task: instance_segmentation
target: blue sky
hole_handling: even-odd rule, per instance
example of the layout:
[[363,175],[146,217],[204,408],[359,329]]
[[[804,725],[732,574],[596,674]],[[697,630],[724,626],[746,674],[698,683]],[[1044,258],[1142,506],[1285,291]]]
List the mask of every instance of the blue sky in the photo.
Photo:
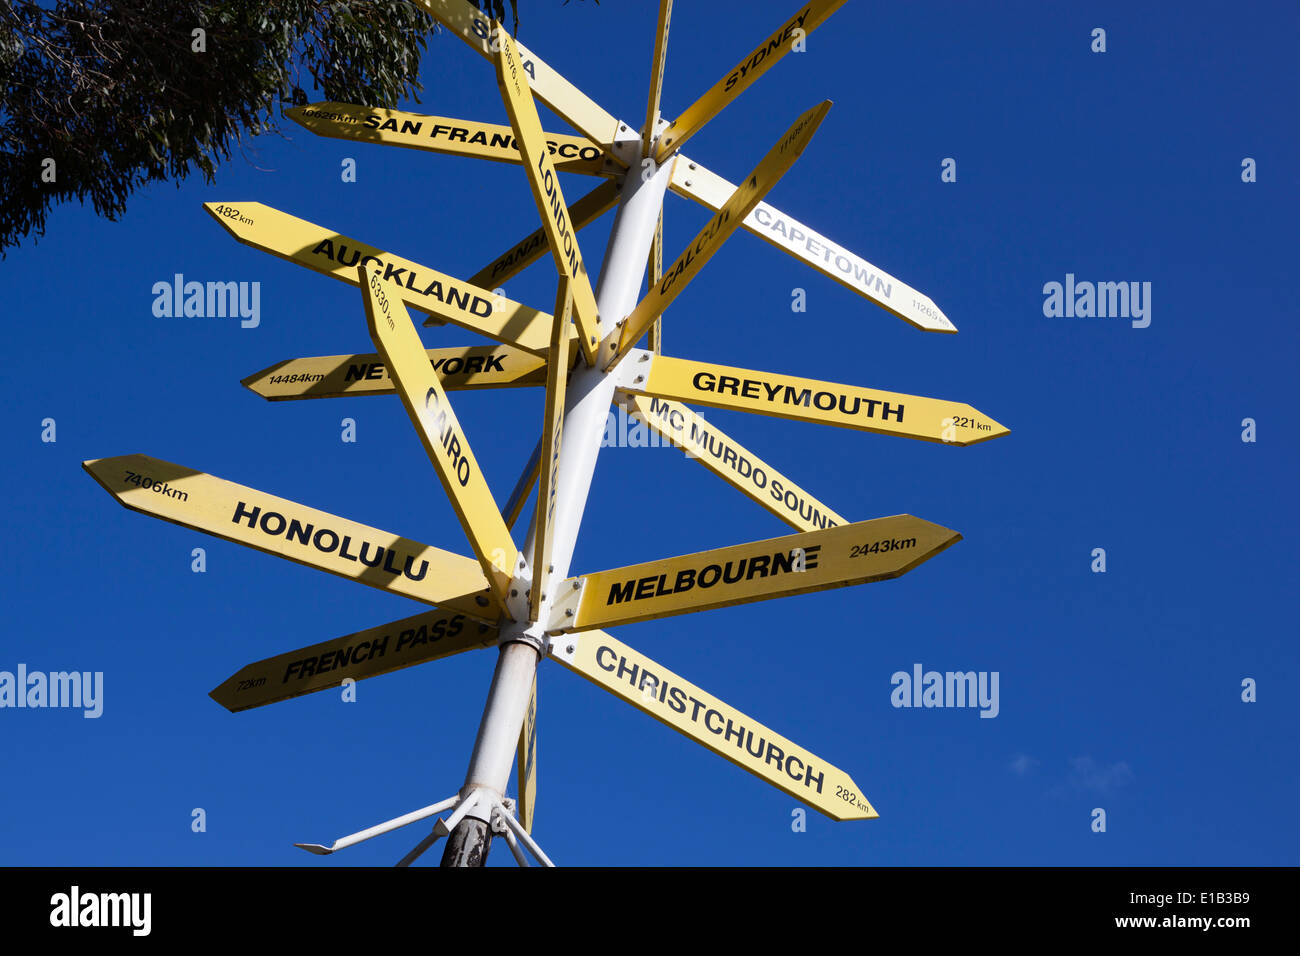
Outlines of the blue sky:
[[[691,157],[737,181],[801,112],[826,97],[835,104],[808,149],[767,200],[931,296],[961,330],[955,337],[920,332],[745,232],[735,234],[667,313],[664,351],[683,357],[967,402],[1011,428],[1011,435],[967,449],[715,410],[707,417],[853,520],[907,512],[961,531],[965,540],[899,580],[617,628],[617,637],[852,774],[882,817],[839,824],[810,811],[805,832],[792,831],[793,800],[552,663],[540,670],[538,840],[560,864],[1013,865],[1294,864],[1297,860],[1295,738],[1295,415],[1287,411],[1296,353],[1294,122],[1296,12],[1285,5],[849,4],[690,142]],[[240,378],[287,357],[371,351],[358,290],[236,243],[200,208],[203,201],[259,201],[458,276],[468,276],[539,223],[520,168],[319,138],[286,122],[283,134],[252,140],[216,179],[142,189],[116,224],[72,204],[54,210],[45,237],[10,254],[0,273],[10,317],[4,574],[7,619],[0,669],[103,671],[104,713],[0,709],[0,863],[22,865],[378,865],[394,863],[425,831],[415,827],[320,861],[290,846],[332,839],[450,795],[461,785],[496,653],[483,650],[360,683],[355,704],[332,691],[231,716],[206,694],[244,663],[418,612],[420,605],[119,508],[78,466],[84,459],[143,452],[465,554],[470,548],[398,401],[390,397],[268,403],[239,386]],[[602,453],[572,570],[590,571],[787,533],[786,525],[672,449],[610,448]],[[529,2],[519,38],[613,113],[639,125],[644,114],[655,5]],[[680,112],[791,12],[791,2],[678,2],[669,43],[664,113]],[[542,427],[540,389],[452,395],[486,476],[503,501]],[[431,39],[419,112],[507,123],[489,64],[446,33]],[[261,282],[261,321],[153,317],[151,286],[181,272],[189,279]],[[927,669],[999,672],[1000,713],[891,707],[892,673]],[[1078,280],[1151,282],[1151,320],[1045,317],[1043,285]],[[708,219],[702,207],[668,196],[665,249],[671,259]],[[549,258],[506,285],[510,297],[549,311],[556,278]],[[594,271],[612,217],[579,234]],[[430,347],[481,342],[450,327],[423,333]],[[191,548],[207,549],[207,573],[190,571]],[[342,418],[356,419],[357,443],[340,441]],[[1241,182],[1242,158],[1257,161],[1258,182]],[[570,202],[595,181],[566,177]],[[1106,29],[1107,52],[1090,52],[1093,28]],[[346,157],[357,159],[357,183],[340,182]],[[793,288],[806,290],[807,312],[790,311]],[[945,157],[956,159],[957,182],[940,182]],[[207,832],[191,832],[192,809],[206,810]],[[57,442],[40,441],[44,418],[56,419]],[[1257,681],[1257,702],[1241,701],[1243,678]],[[1106,573],[1092,572],[1094,548],[1106,549]],[[1256,442],[1242,442],[1243,418],[1256,420]],[[1093,808],[1106,810],[1106,832],[1092,832]]]

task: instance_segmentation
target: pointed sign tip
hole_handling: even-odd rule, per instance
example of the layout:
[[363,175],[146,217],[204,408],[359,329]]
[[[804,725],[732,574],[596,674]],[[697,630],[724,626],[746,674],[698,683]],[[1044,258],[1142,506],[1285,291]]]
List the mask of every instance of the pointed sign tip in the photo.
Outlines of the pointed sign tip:
[[231,713],[235,713],[238,711],[225,701],[221,699],[218,695],[232,680],[228,679],[209,692],[208,695],[213,701]]

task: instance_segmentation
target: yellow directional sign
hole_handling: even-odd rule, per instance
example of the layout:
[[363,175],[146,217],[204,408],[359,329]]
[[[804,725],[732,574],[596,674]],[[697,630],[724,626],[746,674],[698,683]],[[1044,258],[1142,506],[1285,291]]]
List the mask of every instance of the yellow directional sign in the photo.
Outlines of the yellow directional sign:
[[[272,401],[365,395],[394,394],[395,388],[386,366],[378,354],[371,353],[297,358],[282,361],[245,378],[240,383],[262,397]],[[446,391],[474,389],[537,386],[545,384],[546,361],[535,355],[502,344],[482,346],[467,346],[425,350],[431,367]]]
[[628,390],[709,406],[964,446],[1009,434],[1009,429],[967,404],[770,373],[660,356],[655,356],[645,382],[628,386]]
[[856,783],[844,772],[600,630],[568,635],[552,644],[551,655],[566,667],[708,749],[835,820],[873,819],[879,816]]
[[[533,578],[530,593],[530,615],[532,620],[537,620],[542,601],[551,588],[552,573],[550,561],[554,531],[554,516],[558,479],[558,468],[561,450],[568,366],[566,362],[553,361],[548,363],[545,407],[540,460],[540,480],[536,509],[537,519],[534,537]],[[561,276],[557,295],[551,353],[554,357],[563,355],[568,342],[569,316],[574,306],[570,280]]]
[[[957,327],[930,298],[808,226],[765,202],[759,202],[744,219],[743,227],[747,230],[921,330],[955,334]],[[671,173],[670,189],[715,211],[723,207],[736,191],[735,185],[686,157],[679,155]]]
[[415,600],[478,617],[496,619],[487,583],[477,561],[172,463],[139,454],[84,461],[83,468],[116,499],[127,508]]
[[438,611],[423,613],[248,664],[210,692],[211,698],[233,713],[339,686],[345,678],[357,681],[491,644],[497,638],[497,627],[459,613]]
[[527,501],[531,495],[531,488],[538,482],[541,462],[541,442],[539,441],[519,477],[506,504],[501,509],[503,517],[508,527],[513,528],[517,522]]
[[[520,60],[536,97],[602,149],[609,151],[619,131],[620,123],[584,93],[516,40]],[[452,33],[458,36],[489,60],[494,60],[497,54],[494,22],[466,0],[412,0],[416,5],[430,14]]]
[[712,217],[684,252],[625,320],[613,365],[638,341],[647,328],[666,308],[724,242],[739,226],[752,209],[786,172],[802,152],[830,108],[829,100],[802,114],[766,155],[722,209]]
[[[331,102],[288,108],[286,115],[315,134],[332,138],[396,146],[517,164],[523,161],[511,128],[502,125]],[[564,172],[598,175],[607,171],[612,174],[618,167],[607,167],[604,152],[584,137],[546,133],[545,142],[556,168]]]
[[[657,219],[655,232],[652,240],[647,267],[648,287],[655,287],[662,279],[663,223],[663,210],[661,205]],[[655,317],[649,328],[648,335],[648,346],[650,351],[656,355],[662,352],[662,334],[663,318],[662,314]]]
[[654,138],[655,128],[660,119],[660,103],[666,59],[666,48],[671,17],[673,0],[659,0],[659,9],[656,27],[649,96],[648,101],[646,119],[642,132],[642,156],[649,156]]
[[501,605],[505,605],[519,553],[444,389],[426,358],[425,349],[400,299],[397,285],[382,280],[379,273],[359,266],[369,333],[397,385],[397,391]]
[[838,9],[846,0],[813,0],[804,5],[665,129],[659,139],[654,159],[660,163],[726,107],[758,78]]
[[528,705],[517,748],[517,759],[518,820],[527,832],[531,833],[535,814],[537,779],[536,764],[537,722],[537,680],[534,674]]
[[498,83],[524,159],[529,182],[560,277],[570,280],[574,318],[579,334],[579,343],[589,365],[593,363],[602,337],[594,294],[554,164],[546,148],[541,125],[523,68],[513,41],[504,31],[500,31],[496,67]]
[[[545,228],[540,228],[527,237],[511,246],[509,250],[495,258],[470,278],[470,283],[484,287],[496,288],[544,256],[549,247]],[[619,197],[619,187],[614,181],[606,181],[576,201],[569,211],[573,229],[581,230],[617,204]]]
[[549,626],[551,632],[605,627],[837,587],[866,583],[900,576],[961,539],[961,534],[911,515],[898,515],[723,548],[590,574],[561,583],[559,593],[578,596],[557,602]]
[[204,203],[204,207],[236,240],[345,282],[357,284],[357,265],[366,265],[382,271],[382,276],[401,286],[401,297],[407,304],[436,318],[543,356],[549,340],[550,316],[468,283],[391,254],[260,203],[242,202],[238,203]]
[[685,405],[651,396],[627,394],[619,398],[626,409],[720,477],[799,531],[809,531],[849,524],[849,520],[843,517]]

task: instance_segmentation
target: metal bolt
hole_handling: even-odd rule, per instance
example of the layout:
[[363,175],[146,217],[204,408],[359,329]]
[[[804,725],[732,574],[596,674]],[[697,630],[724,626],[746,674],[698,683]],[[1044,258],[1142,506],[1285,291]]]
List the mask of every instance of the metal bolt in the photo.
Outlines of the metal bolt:
[[575,645],[569,644],[567,647],[567,653],[573,653],[575,650]]
[[484,607],[488,606],[489,602],[487,598],[481,595],[476,597],[476,602],[479,606]]
[[635,383],[639,383],[643,381],[644,380],[644,376],[642,376],[638,375],[634,380]]
[[576,579],[573,583],[573,589],[576,590],[580,587],[579,583]]
[[574,613],[573,609],[569,608],[571,609],[566,609],[565,613],[567,617],[571,617],[575,614]]
[[517,597],[518,595],[518,590],[513,588],[511,590],[511,596],[513,597]]
[[694,170],[697,168],[695,163],[691,162],[688,166],[690,170]]
[[649,355],[646,353],[642,353],[637,360],[640,362],[645,362],[649,360]]
[[691,187],[692,185],[692,180],[686,178],[685,183],[686,187]]
[[554,566],[548,564],[548,568],[547,569],[548,573],[553,573],[554,571]]

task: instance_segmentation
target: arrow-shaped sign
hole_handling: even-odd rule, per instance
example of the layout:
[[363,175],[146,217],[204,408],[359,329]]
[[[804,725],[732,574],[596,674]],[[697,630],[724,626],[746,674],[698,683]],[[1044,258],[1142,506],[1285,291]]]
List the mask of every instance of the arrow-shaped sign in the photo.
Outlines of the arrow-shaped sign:
[[[744,218],[744,228],[880,305],[911,324],[923,330],[951,333],[958,329],[929,297],[900,281],[807,226],[766,203],[759,203]],[[723,93],[739,93],[794,46],[797,40],[805,36],[844,2],[806,4],[719,82]],[[669,188],[716,211],[725,206],[737,187],[707,168],[679,154]],[[492,22],[463,0],[415,0],[487,58],[495,58],[489,37]],[[540,61],[524,59],[534,93],[550,106],[549,96],[585,101],[585,109],[577,109],[572,115],[585,116],[593,128],[605,129],[626,127]],[[692,132],[701,126],[685,113],[672,125],[678,128],[659,140],[660,150],[679,150],[683,141],[678,134],[690,123]],[[505,254],[489,268],[503,271],[512,253]],[[540,235],[533,237],[533,262],[541,253]],[[687,112],[709,105],[711,90]],[[477,284],[486,286],[494,279],[482,272],[476,277]],[[561,110],[556,110],[585,132],[589,130]],[[511,252],[525,251],[523,242]],[[573,214],[576,220],[579,204],[575,203]]]
[[[513,131],[509,126],[333,102],[323,102],[284,110],[287,116],[310,131],[324,137],[402,147],[520,165],[523,161]],[[584,137],[543,133],[544,143],[557,169],[566,172],[596,175],[615,172],[620,168],[608,163],[602,150]]]
[[[282,361],[242,379],[241,384],[269,401],[340,397],[358,395],[394,394],[395,388],[386,366],[377,353],[307,357]],[[541,357],[500,344],[481,346],[466,346],[425,350],[431,366],[446,391],[477,389],[538,386],[545,383],[546,362]]]
[[[580,90],[516,40],[520,61],[535,95],[554,112],[607,152],[617,137],[621,124]],[[452,33],[458,36],[487,59],[495,60],[497,53],[494,22],[465,0],[412,0],[416,5],[430,14]]]
[[531,833],[535,816],[537,781],[536,750],[537,742],[537,681],[534,673],[528,704],[518,743],[516,760],[517,764],[518,818],[525,831]]
[[911,515],[899,515],[665,559],[572,578],[561,584],[547,631],[554,633],[613,626],[697,611],[888,579],[900,576],[960,540],[961,534]]
[[769,151],[723,208],[711,218],[689,246],[624,321],[618,348],[610,365],[616,364],[636,343],[647,329],[737,228],[753,208],[793,164],[806,146],[831,106],[830,101],[826,101],[802,114]]
[[1009,434],[1009,429],[967,404],[700,362],[654,355],[644,382],[627,385],[625,389],[696,404],[965,446]]
[[541,125],[524,70],[513,40],[503,31],[499,31],[496,67],[498,84],[524,160],[530,186],[560,277],[568,282],[572,297],[574,322],[577,327],[579,343],[588,364],[593,364],[602,336],[596,302],[578,240],[553,161],[546,147]]
[[401,301],[397,285],[382,280],[378,273],[359,265],[369,332],[393,379],[406,410],[502,607],[506,602],[519,553],[444,389],[426,358],[425,349]]
[[846,519],[688,407],[679,403],[650,396],[627,394],[618,398],[623,407],[707,468],[797,530],[808,531],[849,524]]
[[460,614],[434,610],[247,664],[209,693],[214,700],[233,713],[339,686],[345,678],[357,681],[491,644],[497,637],[497,627]]
[[382,277],[401,286],[401,298],[409,305],[432,316],[539,355],[546,354],[552,317],[460,280],[257,202],[204,203],[204,207],[236,240],[334,278],[356,285],[358,264],[382,270]]
[[551,643],[551,656],[569,669],[729,761],[828,816],[838,820],[875,819],[878,815],[851,776],[600,630],[562,636]]
[[660,104],[666,60],[666,50],[672,10],[673,0],[659,0],[659,8],[656,27],[646,119],[642,131],[642,156],[650,156],[654,139],[655,129],[660,120]]
[[660,163],[719,113],[781,58],[803,40],[841,6],[846,0],[814,0],[802,7],[667,127],[659,137],[654,159]]
[[421,602],[483,618],[496,618],[484,574],[474,560],[172,463],[139,454],[83,461],[84,470],[127,508]]
[[[747,230],[921,330],[954,334],[958,329],[932,299],[808,226],[765,202],[759,202],[744,219],[743,227]],[[671,174],[670,189],[679,195],[689,198],[714,211],[722,208],[736,192],[735,185],[685,156],[678,155]]]
[[[539,228],[528,236],[510,246],[508,250],[495,258],[468,280],[473,284],[485,287],[497,288],[543,257],[550,248],[545,228]],[[618,184],[613,181],[606,181],[577,200],[569,210],[573,230],[581,230],[615,206],[619,198]]]
[[[552,584],[551,552],[554,535],[554,513],[558,483],[558,469],[561,451],[568,369],[567,361],[550,361],[547,370],[546,394],[539,466],[539,481],[534,538],[533,577],[530,593],[530,618],[535,621]],[[555,309],[555,324],[551,346],[552,356],[562,356],[568,344],[569,315],[573,307],[571,284],[567,278],[560,278]]]

